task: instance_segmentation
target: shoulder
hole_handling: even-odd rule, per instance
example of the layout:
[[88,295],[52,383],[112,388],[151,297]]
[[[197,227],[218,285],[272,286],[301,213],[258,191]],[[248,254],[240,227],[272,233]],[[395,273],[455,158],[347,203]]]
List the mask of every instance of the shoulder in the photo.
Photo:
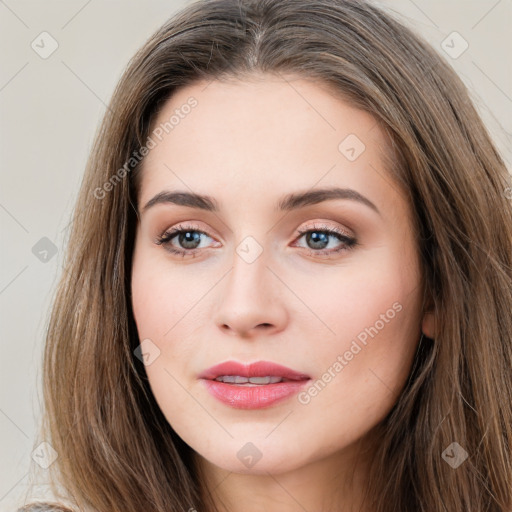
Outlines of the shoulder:
[[63,505],[55,503],[39,502],[41,503],[34,503],[26,505],[16,510],[16,512],[73,512],[72,510]]

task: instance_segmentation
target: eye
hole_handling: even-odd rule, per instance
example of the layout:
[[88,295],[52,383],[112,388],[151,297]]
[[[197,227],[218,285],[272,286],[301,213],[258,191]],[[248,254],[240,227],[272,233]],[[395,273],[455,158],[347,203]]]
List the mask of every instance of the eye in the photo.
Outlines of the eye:
[[[304,238],[308,245],[306,248],[312,255],[325,255],[337,253],[343,251],[347,251],[358,245],[357,240],[338,229],[325,225],[314,225],[313,227],[305,230],[298,230],[300,235],[297,240]],[[331,243],[334,239],[335,248],[328,248]],[[335,239],[337,240],[339,245],[336,247]]]
[[[349,250],[358,245],[357,240],[338,229],[324,225],[315,225],[307,230],[298,230],[299,236],[295,241],[305,238],[308,252],[313,255],[327,255]],[[194,257],[205,246],[201,246],[202,237],[213,239],[205,232],[192,225],[181,225],[181,224],[163,233],[155,242],[158,245],[163,245],[168,252],[184,257],[189,256]],[[329,248],[332,240],[336,246],[336,239],[340,245]]]
[[[205,247],[200,247],[201,243],[201,237],[204,236],[213,240],[204,231],[200,230],[193,226],[179,225],[163,233],[155,242],[158,245],[163,245],[167,251],[180,256],[194,256],[200,249]],[[175,239],[181,246],[181,248],[176,246],[171,242]]]

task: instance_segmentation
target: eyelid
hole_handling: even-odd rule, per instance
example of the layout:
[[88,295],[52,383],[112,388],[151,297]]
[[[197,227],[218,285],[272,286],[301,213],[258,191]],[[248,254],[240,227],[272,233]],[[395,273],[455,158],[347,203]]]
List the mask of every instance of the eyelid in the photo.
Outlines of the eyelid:
[[158,235],[154,241],[158,245],[162,245],[162,239],[168,236],[171,238],[181,231],[192,231],[200,233],[210,238],[215,239],[215,237],[211,236],[206,230],[193,223],[193,221],[184,221],[172,226],[172,227],[166,229]]
[[[357,239],[347,231],[335,225],[331,225],[324,221],[314,221],[312,225],[307,225],[303,228],[297,228],[293,243],[295,243],[306,234],[315,231],[327,233],[329,237],[339,235],[338,240],[342,243],[342,247],[337,249],[327,249],[315,250],[307,248],[303,248],[312,255],[318,256],[327,255],[333,255],[337,253],[346,251],[354,247],[359,245]],[[214,240],[216,239],[208,233],[208,231],[202,229],[192,221],[185,221],[167,229],[155,239],[154,243],[158,245],[167,245],[166,250],[169,252],[185,257],[185,256],[194,257],[196,253],[209,248],[181,249],[175,248],[171,246],[171,240],[183,231],[193,231],[204,235]]]
[[354,238],[354,235],[349,232],[351,231],[341,228],[336,225],[329,224],[325,221],[314,221],[312,226],[308,225],[304,228],[298,228],[297,233],[302,235],[303,234],[313,230],[324,231],[334,231],[348,238]]
[[[339,226],[334,221],[316,220],[311,224],[305,223],[306,227],[296,229],[296,234],[302,234],[312,229],[325,230],[337,230],[339,233],[348,237],[353,237],[355,236],[351,230]],[[208,229],[201,227],[201,224],[196,221],[182,221],[174,225],[161,231],[160,236],[163,236],[165,233],[182,229],[194,230],[202,233],[212,238],[216,238],[209,234]]]

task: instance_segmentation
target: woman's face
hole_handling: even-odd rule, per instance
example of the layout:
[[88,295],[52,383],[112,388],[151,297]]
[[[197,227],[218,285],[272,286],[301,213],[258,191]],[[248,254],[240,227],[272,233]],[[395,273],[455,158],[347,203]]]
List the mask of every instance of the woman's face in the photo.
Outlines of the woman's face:
[[[200,83],[178,90],[159,112],[145,159],[138,202],[140,221],[137,227],[132,274],[132,303],[150,386],[162,411],[177,434],[201,456],[214,465],[234,472],[277,473],[296,469],[319,460],[341,456],[389,413],[407,379],[422,329],[431,337],[433,318],[421,314],[420,270],[411,212],[402,194],[385,170],[382,156],[389,143],[371,116],[338,99],[317,84],[302,79],[286,80],[263,74],[255,80]],[[211,367],[227,362],[234,364],[217,370]]]

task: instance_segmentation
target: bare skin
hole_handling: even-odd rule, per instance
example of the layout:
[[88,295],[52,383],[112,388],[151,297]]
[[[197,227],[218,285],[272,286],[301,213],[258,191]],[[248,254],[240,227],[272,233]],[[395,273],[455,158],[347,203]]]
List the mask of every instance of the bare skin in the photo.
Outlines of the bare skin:
[[[180,437],[194,450],[206,482],[220,511],[368,511],[362,503],[372,431],[393,407],[408,377],[421,332],[433,338],[434,318],[421,312],[420,266],[412,224],[412,213],[402,193],[383,167],[382,151],[389,143],[371,116],[347,104],[316,83],[302,79],[261,75],[240,81],[197,83],[177,91],[161,110],[155,126],[165,122],[193,96],[198,102],[154,147],[145,159],[138,205],[141,218],[137,228],[132,275],[132,302],[140,340],[149,339],[156,357],[146,368],[150,384],[161,410]],[[287,366],[324,383],[316,393],[312,387],[277,404],[258,410],[239,410],[214,399],[198,377],[203,370],[230,359],[245,363],[266,360]],[[378,212],[362,200],[336,198],[286,211],[275,209],[279,201],[288,194],[334,187],[353,189],[373,203]],[[213,197],[220,207],[217,212],[163,202],[143,210],[144,205],[162,191],[192,192]],[[201,242],[194,250],[177,236],[161,245],[154,242],[159,236],[180,224]],[[262,456],[250,467],[236,454],[251,442]],[[340,148],[339,144],[352,133],[366,146],[363,152],[352,137]],[[316,242],[300,233],[298,229],[316,232]],[[321,233],[325,228],[336,230],[346,238]],[[169,252],[169,248],[189,252],[183,257]],[[244,254],[259,255],[249,263]],[[350,247],[346,239],[355,239],[357,243]]]

